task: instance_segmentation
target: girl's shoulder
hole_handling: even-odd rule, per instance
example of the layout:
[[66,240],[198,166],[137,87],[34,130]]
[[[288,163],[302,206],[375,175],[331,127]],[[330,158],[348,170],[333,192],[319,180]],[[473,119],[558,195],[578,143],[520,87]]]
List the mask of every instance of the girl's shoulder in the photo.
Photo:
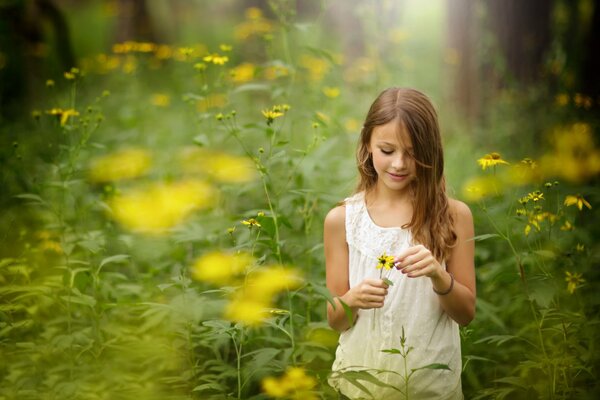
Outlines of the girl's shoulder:
[[471,225],[473,219],[471,211],[468,205],[461,201],[452,198],[448,198],[448,204],[449,210],[456,224],[470,223]]
[[364,200],[364,192],[358,192],[348,197],[336,204],[336,206],[329,211],[325,218],[325,225],[334,228],[345,228],[345,224],[347,209],[356,210],[355,207],[360,205]]

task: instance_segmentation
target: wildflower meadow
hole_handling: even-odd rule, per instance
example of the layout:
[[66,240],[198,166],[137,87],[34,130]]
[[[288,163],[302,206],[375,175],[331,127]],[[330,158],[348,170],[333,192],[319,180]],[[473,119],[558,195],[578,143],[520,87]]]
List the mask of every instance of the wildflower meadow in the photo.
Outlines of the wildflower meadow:
[[[525,85],[508,79],[509,69],[487,33],[477,38],[477,53],[488,76],[480,77],[476,114],[461,113],[453,99],[458,90],[451,85],[467,60],[447,42],[444,21],[457,1],[270,1],[140,2],[90,0],[43,2],[2,2],[0,28],[1,117],[0,122],[0,399],[339,399],[328,382],[339,335],[327,325],[326,304],[334,301],[326,287],[322,234],[325,213],[354,191],[357,180],[355,149],[368,105],[387,86],[412,86],[428,94],[438,109],[445,149],[445,172],[449,196],[467,203],[473,213],[476,235],[477,314],[473,323],[461,328],[463,391],[466,399],[591,399],[599,396],[600,274],[600,229],[596,217],[600,202],[599,98],[579,90],[561,31],[570,2],[555,0],[551,9],[554,44],[541,63],[542,79]],[[123,18],[139,3],[147,4],[154,31],[117,40]],[[43,40],[26,46],[11,34],[11,19],[37,16]],[[69,29],[74,63],[64,66],[62,32],[44,14],[43,3],[55,3]],[[349,371],[341,376],[373,398],[363,383],[378,384],[378,371]],[[424,369],[397,371],[399,399],[414,375],[448,367],[441,361]],[[386,350],[390,357],[410,358],[411,338],[399,331],[397,348]],[[474,1],[474,18],[485,28],[492,1]],[[582,21],[590,21],[600,4],[576,0]],[[392,254],[372,260],[385,278]],[[360,29],[339,24],[346,17],[360,22]]]

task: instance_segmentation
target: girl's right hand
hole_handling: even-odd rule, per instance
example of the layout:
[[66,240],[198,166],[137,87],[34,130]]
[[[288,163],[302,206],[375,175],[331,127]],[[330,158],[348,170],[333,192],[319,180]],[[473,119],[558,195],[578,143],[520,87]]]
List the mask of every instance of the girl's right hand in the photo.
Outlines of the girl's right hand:
[[367,278],[358,285],[350,289],[347,294],[348,299],[347,303],[350,307],[364,309],[383,308],[385,296],[388,294],[388,286],[382,279],[371,279]]

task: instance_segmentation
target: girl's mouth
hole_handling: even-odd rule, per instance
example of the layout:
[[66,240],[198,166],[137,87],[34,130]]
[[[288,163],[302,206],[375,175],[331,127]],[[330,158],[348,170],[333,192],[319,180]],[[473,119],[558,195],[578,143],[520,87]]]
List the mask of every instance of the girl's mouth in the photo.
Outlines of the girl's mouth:
[[396,180],[400,181],[406,179],[408,176],[408,174],[396,174],[389,172],[387,172],[390,177],[394,180]]

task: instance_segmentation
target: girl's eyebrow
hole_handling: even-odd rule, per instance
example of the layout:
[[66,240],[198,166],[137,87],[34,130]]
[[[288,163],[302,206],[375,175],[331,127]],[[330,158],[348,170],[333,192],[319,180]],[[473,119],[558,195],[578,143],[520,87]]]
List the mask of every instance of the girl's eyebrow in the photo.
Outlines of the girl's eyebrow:
[[[381,145],[387,145],[392,147],[396,147],[397,145],[397,143],[394,143],[386,141],[379,141],[378,144]],[[407,148],[408,150],[412,150],[413,148],[412,146],[408,146]]]

